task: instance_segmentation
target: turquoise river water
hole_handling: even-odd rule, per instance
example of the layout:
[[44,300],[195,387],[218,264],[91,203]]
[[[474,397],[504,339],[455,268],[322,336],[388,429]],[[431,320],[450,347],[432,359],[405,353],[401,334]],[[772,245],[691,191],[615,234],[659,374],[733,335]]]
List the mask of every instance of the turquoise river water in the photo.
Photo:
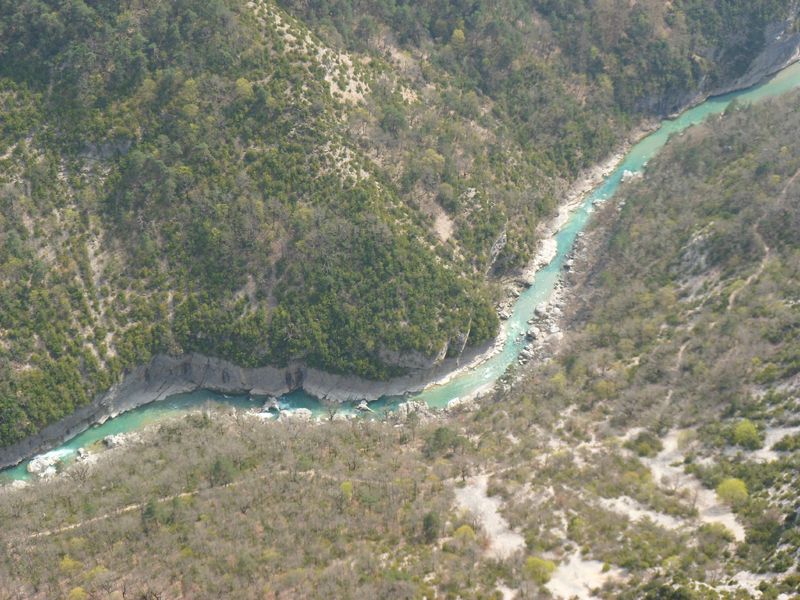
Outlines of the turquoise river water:
[[[674,119],[663,121],[657,129],[633,146],[613,172],[583,201],[556,235],[557,254],[549,264],[537,272],[532,286],[525,290],[515,302],[511,317],[503,323],[506,336],[502,350],[473,369],[458,375],[445,384],[434,386],[410,397],[424,401],[431,407],[442,408],[451,400],[472,394],[496,381],[517,359],[527,342],[523,335],[536,306],[548,300],[553,292],[565,260],[571,249],[579,232],[586,226],[595,203],[610,198],[619,186],[625,171],[639,172],[668,140],[670,136],[704,120],[710,116],[722,113],[734,99],[742,103],[750,103],[779,95],[800,86],[800,62],[780,72],[764,83],[749,89],[711,98]],[[261,407],[263,400],[246,396],[229,396],[203,390],[185,394],[179,394],[125,413],[100,425],[92,427],[51,451],[64,460],[74,457],[78,448],[92,446],[108,435],[138,430],[147,425],[211,405],[228,406],[237,409],[253,409]],[[278,399],[281,409],[309,408],[316,417],[326,415],[326,408],[318,400],[302,392],[295,392]],[[28,478],[27,461],[0,473],[3,480]],[[386,397],[370,404],[375,411],[390,410],[409,397]],[[353,405],[342,408],[346,412],[354,412]]]

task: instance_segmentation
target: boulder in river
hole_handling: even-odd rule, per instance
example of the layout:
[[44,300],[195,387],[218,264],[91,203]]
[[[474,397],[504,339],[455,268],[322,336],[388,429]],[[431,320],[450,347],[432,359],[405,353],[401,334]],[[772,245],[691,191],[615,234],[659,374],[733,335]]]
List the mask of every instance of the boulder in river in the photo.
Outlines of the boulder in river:
[[44,476],[55,472],[55,467],[60,461],[63,454],[59,452],[53,451],[33,458],[28,464],[26,469],[28,473],[40,476]]
[[624,183],[634,179],[640,178],[642,177],[642,173],[638,171],[632,171],[625,169],[621,181]]
[[262,407],[262,412],[272,411],[270,410],[280,411],[279,403],[277,398],[273,397],[269,397],[264,403]]
[[371,408],[369,406],[366,400],[362,400],[356,407],[356,410],[358,410],[362,412],[367,412],[374,413],[375,411]]

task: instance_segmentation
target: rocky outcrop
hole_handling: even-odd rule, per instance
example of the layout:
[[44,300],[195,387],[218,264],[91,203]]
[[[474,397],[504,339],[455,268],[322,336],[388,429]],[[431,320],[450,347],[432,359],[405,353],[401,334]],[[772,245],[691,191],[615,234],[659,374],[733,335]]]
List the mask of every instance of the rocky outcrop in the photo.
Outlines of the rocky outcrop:
[[96,423],[101,423],[124,412],[178,393],[188,392],[203,388],[224,392],[249,392],[268,395],[282,395],[295,388],[297,375],[293,370],[268,367],[253,369],[243,369],[222,360],[193,354],[177,357],[158,355],[147,364],[133,369],[118,384],[63,419],[46,427],[36,434],[13,445],[0,449],[0,468],[10,466],[72,438]]
[[226,393],[249,393],[254,395],[278,397],[291,391],[301,389],[323,401],[334,402],[373,401],[383,396],[398,396],[422,390],[433,381],[446,376],[488,350],[492,345],[491,341],[477,348],[471,348],[458,358],[437,357],[431,368],[417,370],[408,375],[385,381],[374,381],[352,376],[333,374],[296,364],[283,368],[270,367],[242,368],[224,360],[196,354],[177,356],[157,355],[148,364],[132,369],[118,384],[63,419],[50,425],[31,437],[0,450],[0,468],[11,466],[60,444],[86,430],[91,426],[143,405],[177,394],[203,389]]
[[28,473],[42,477],[50,476],[56,474],[56,467],[61,460],[62,456],[56,452],[51,452],[37,457],[29,463],[26,469]]
[[410,419],[414,419],[421,424],[428,423],[436,418],[435,414],[424,402],[414,401],[408,401],[400,404],[393,416],[399,423],[405,424]]
[[759,55],[752,61],[746,73],[732,83],[714,91],[712,95],[717,95],[753,86],[789,65],[800,60],[800,33],[791,33],[791,29],[794,19],[790,19],[784,22],[770,25],[765,32],[766,45]]
[[637,107],[644,112],[673,117],[685,110],[702,102],[711,97],[721,95],[753,86],[786,67],[800,60],[800,33],[793,33],[792,29],[797,13],[796,7],[791,17],[784,21],[769,25],[764,32],[765,45],[761,52],[752,60],[746,72],[738,78],[723,85],[715,85],[706,79],[702,80],[692,89],[677,90],[672,93],[644,98]]

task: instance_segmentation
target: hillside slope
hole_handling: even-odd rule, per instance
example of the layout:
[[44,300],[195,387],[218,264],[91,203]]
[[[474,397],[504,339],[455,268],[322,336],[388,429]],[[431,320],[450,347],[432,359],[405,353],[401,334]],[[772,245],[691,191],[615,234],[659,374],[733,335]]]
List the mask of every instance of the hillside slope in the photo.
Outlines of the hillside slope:
[[232,414],[202,412],[148,429],[140,439],[64,468],[64,475],[17,490],[0,489],[3,551],[0,555],[0,598],[107,597],[275,598],[570,597],[661,599],[792,598],[800,588],[797,500],[800,494],[800,417],[798,367],[800,187],[799,92],[781,99],[727,114],[671,140],[639,181],[628,182],[598,214],[568,285],[577,298],[567,337],[551,362],[529,365],[475,411],[433,417],[422,407],[409,405],[385,422],[362,420],[316,424],[289,419],[273,422]]
[[[0,2],[0,100],[2,104],[2,282],[0,286],[0,445],[19,440],[72,411],[156,353],[202,352],[245,366],[298,363],[379,380],[430,364],[492,338],[497,329],[491,274],[503,274],[523,265],[536,245],[536,223],[552,211],[567,181],[608,153],[642,119],[738,77],[765,46],[768,24],[791,37],[797,8],[792,2],[677,3],[666,12],[653,3],[623,10],[619,19],[581,3],[501,3],[495,12],[481,5],[357,6],[346,3],[331,8],[336,27],[321,19],[316,4],[277,4],[227,1],[69,2]],[[576,27],[587,44],[574,45]]]

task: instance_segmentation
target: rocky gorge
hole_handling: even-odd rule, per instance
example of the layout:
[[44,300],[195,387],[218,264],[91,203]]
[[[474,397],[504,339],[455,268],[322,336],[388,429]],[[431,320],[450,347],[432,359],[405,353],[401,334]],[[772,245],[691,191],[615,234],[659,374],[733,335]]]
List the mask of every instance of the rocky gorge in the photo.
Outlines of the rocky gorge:
[[[399,396],[424,390],[432,385],[446,383],[465,370],[473,368],[500,352],[506,341],[502,330],[499,338],[469,350],[455,359],[438,355],[427,361],[413,356],[408,363],[418,368],[407,375],[386,381],[374,381],[347,375],[328,373],[300,364],[291,364],[284,368],[273,367],[243,368],[221,359],[195,354],[179,356],[157,355],[151,361],[128,372],[120,382],[65,418],[48,426],[35,435],[0,450],[0,467],[11,466],[77,435],[91,426],[130,410],[181,393],[204,389],[225,393],[246,393],[257,395],[279,396],[300,389],[322,401],[333,402],[371,401],[386,396]],[[555,253],[552,239],[574,208],[591,188],[599,184],[623,158],[617,152],[607,164],[592,170],[576,184],[558,214],[546,229],[536,259],[508,287],[510,299],[499,307],[500,318],[510,317],[511,303],[519,293],[519,278],[527,287],[537,271],[550,263]],[[748,73],[730,86],[740,90],[800,59],[800,34],[787,34],[782,30],[753,63]],[[544,311],[537,317],[547,321],[542,328],[530,332],[535,342],[521,354],[523,362],[536,356],[535,347],[541,345],[543,337],[556,338],[560,332],[555,321],[562,306],[555,305],[556,310]],[[695,105],[705,96],[696,92],[683,106]],[[634,139],[644,134],[644,128]]]

